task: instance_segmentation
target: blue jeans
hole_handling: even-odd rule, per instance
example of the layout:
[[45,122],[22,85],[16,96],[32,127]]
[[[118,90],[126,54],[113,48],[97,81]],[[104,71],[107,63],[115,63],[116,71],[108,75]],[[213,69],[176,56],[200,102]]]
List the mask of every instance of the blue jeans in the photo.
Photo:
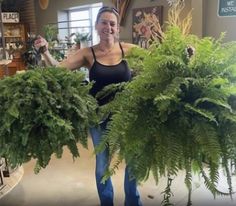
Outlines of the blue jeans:
[[[97,188],[101,204],[101,206],[113,206],[113,198],[114,196],[112,183],[111,178],[107,179],[105,183],[101,183],[101,181],[105,172],[109,165],[109,151],[107,147],[102,153],[96,154],[96,168],[95,172]],[[125,196],[125,206],[142,206],[142,204],[140,200],[140,196],[138,191],[137,188],[136,180],[134,179],[130,180],[129,175],[128,167],[126,165],[125,174],[124,184]],[[100,142],[102,138],[102,136],[106,129],[107,121],[105,121],[99,125],[101,126],[97,128],[90,128],[90,132],[92,139],[94,147],[96,147]]]

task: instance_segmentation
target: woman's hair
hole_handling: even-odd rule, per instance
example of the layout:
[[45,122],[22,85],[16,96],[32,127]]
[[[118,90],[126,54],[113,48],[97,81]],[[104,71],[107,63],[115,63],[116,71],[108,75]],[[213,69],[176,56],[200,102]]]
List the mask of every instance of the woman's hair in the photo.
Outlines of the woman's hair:
[[117,9],[113,7],[104,6],[100,8],[98,12],[96,20],[96,24],[97,24],[102,14],[102,13],[107,12],[108,12],[112,13],[116,15],[118,24],[119,24],[119,22],[120,18],[119,13]]

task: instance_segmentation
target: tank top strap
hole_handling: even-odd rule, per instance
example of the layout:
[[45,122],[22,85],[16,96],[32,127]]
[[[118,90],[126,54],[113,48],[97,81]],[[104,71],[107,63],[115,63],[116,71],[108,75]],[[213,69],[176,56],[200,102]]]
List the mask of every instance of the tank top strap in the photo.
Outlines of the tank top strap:
[[90,47],[94,58],[94,61],[96,61],[96,58],[95,53],[93,47]]
[[119,45],[122,52],[122,58],[124,58],[125,54],[124,56],[124,52],[121,44],[119,41]]

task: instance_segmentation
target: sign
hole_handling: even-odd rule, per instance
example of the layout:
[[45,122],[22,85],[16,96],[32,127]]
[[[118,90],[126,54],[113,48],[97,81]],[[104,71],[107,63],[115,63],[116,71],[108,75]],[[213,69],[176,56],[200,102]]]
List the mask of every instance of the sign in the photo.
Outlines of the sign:
[[19,23],[19,13],[17,12],[2,12],[2,22],[5,23]]
[[223,17],[228,16],[236,16],[236,0],[219,0],[219,6],[218,15]]

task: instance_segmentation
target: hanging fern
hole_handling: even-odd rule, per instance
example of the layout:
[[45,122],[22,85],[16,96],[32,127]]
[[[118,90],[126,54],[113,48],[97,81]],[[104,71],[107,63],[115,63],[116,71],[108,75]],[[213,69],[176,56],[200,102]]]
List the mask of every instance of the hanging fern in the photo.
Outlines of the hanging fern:
[[[215,195],[221,195],[232,194],[233,190],[232,186],[230,165],[235,165],[236,153],[236,63],[235,55],[236,51],[236,43],[222,44],[223,35],[219,40],[208,38],[199,39],[195,36],[183,35],[177,26],[169,26],[161,44],[154,44],[146,51],[136,47],[127,59],[131,64],[134,58],[142,59],[142,64],[138,64],[139,74],[132,81],[124,85],[123,91],[118,93],[113,101],[103,107],[101,111],[105,113],[112,112],[112,120],[109,124],[107,133],[103,143],[98,149],[102,150],[108,143],[110,151],[111,158],[116,158],[118,153],[119,160],[124,159],[130,166],[133,174],[139,182],[146,180],[151,171],[157,183],[159,178],[168,174],[172,176],[177,175],[179,170],[186,170],[185,182],[190,192],[192,185],[191,173],[195,171],[201,174],[208,189]],[[219,174],[218,170],[222,167],[225,169],[229,186],[229,192],[222,192],[217,189]],[[195,54],[189,60],[186,50],[189,44],[195,46]],[[165,203],[169,203],[167,198]],[[132,66],[137,64],[133,62]]]
[[6,157],[10,165],[14,167],[29,161],[33,158],[37,160],[35,172],[39,171],[41,167],[45,168],[48,164],[53,153],[59,158],[63,155],[63,146],[67,146],[75,158],[80,155],[76,144],[80,143],[87,148],[87,132],[88,128],[96,119],[95,108],[97,107],[96,102],[88,93],[90,85],[83,85],[84,76],[81,72],[73,73],[64,69],[56,68],[41,69],[31,70],[24,73],[2,79],[0,82],[0,111],[1,115],[0,120],[0,156]]

